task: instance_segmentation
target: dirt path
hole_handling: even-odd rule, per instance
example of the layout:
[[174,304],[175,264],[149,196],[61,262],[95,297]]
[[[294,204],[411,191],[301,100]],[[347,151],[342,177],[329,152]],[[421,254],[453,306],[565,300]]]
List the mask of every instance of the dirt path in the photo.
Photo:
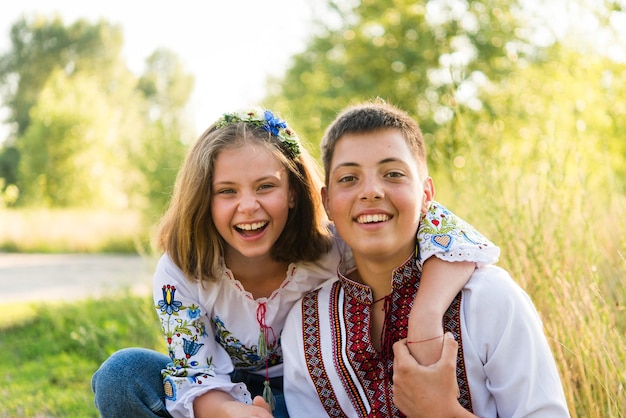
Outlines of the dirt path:
[[0,304],[36,301],[66,301],[98,296],[123,289],[127,289],[144,294],[151,294],[151,280],[156,260],[134,255],[42,254],[12,254],[0,253]]

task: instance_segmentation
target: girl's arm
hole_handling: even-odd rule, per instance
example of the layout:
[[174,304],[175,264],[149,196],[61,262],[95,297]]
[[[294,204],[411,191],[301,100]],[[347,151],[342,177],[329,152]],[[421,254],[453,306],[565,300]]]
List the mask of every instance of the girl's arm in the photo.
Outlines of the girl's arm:
[[205,294],[201,296],[198,292],[199,286],[187,279],[179,268],[174,265],[167,255],[163,255],[157,265],[154,276],[153,287],[154,305],[161,324],[161,329],[171,361],[164,369],[159,371],[163,377],[167,410],[174,418],[193,416],[194,401],[199,397],[210,392],[226,396],[243,404],[252,404],[252,399],[244,383],[233,383],[229,374],[234,367],[229,354],[216,342],[216,331],[210,320],[213,314],[207,310],[207,306],[214,306],[215,294]]
[[237,401],[225,392],[218,390],[213,390],[196,398],[193,403],[194,414],[196,418],[234,418],[239,417],[246,418],[250,417],[269,418],[273,416],[267,403],[259,396],[255,397],[252,405],[245,404]]
[[409,318],[409,325],[407,338],[409,351],[421,365],[432,365],[440,359],[444,333],[442,323],[442,318],[452,301],[468,280],[477,265],[473,262],[447,262],[431,256],[424,264],[419,288]]
[[437,202],[433,201],[421,221],[417,236],[418,244],[418,259],[423,265],[419,288],[410,315],[407,339],[410,352],[423,365],[433,364],[440,358],[443,339],[443,329],[442,322],[443,316],[454,298],[467,282],[477,266],[495,263],[499,256],[500,249],[492,243],[469,224],[455,215]]

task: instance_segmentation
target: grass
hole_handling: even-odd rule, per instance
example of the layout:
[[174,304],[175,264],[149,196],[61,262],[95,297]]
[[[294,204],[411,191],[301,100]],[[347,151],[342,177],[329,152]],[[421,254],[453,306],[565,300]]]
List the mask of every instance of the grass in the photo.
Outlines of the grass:
[[10,252],[39,253],[135,253],[146,247],[147,235],[140,213],[132,211],[93,211],[78,209],[63,210],[47,209],[0,209],[0,251]]
[[[609,200],[581,199],[566,208],[562,202],[537,197],[526,203],[519,201],[510,189],[500,194],[484,194],[482,204],[494,209],[485,211],[469,204],[475,197],[470,191],[438,197],[458,214],[468,219],[503,249],[500,262],[530,294],[540,314],[560,372],[572,417],[622,417],[626,416],[626,315],[626,259],[626,197],[612,195]],[[0,352],[5,353],[0,360],[0,378],[4,383],[0,392],[0,416],[17,417],[84,417],[97,416],[90,387],[90,378],[101,362],[118,349],[129,346],[140,346],[162,350],[162,344],[151,299],[122,294],[116,297],[60,305],[4,304],[0,325]]]
[[[626,216],[626,197],[611,182],[611,173],[605,175],[603,160],[567,136],[561,141],[556,137],[541,156],[517,153],[494,155],[487,160],[481,158],[479,149],[465,156],[465,167],[446,167],[446,173],[433,173],[437,186],[437,199],[472,224],[502,248],[500,263],[530,295],[539,311],[560,372],[572,417],[626,417]],[[0,416],[40,417],[49,416],[96,416],[88,380],[100,363],[115,350],[128,346],[162,348],[151,300],[123,295],[118,297],[57,306],[4,306],[0,341],[2,380]],[[21,251],[53,249],[57,246],[66,251],[104,251],[115,241],[137,242],[139,220],[135,218],[78,212],[1,211],[0,248],[7,248],[9,242]]]
[[75,303],[37,306],[31,305],[1,305],[3,312],[11,314],[19,307],[19,313],[11,321],[5,320],[0,327],[0,352],[5,353],[0,358],[0,379],[3,383],[0,393],[0,417],[98,417],[90,387],[90,376],[108,356],[118,349],[129,346],[141,346],[159,350],[163,346],[151,297],[141,297],[124,294],[117,297],[97,300],[88,300]]
[[543,143],[544,151],[538,155],[532,148],[526,155],[521,149],[507,155],[505,146],[488,158],[477,148],[466,153],[467,166],[440,173],[438,198],[459,215],[468,220],[502,248],[499,264],[529,293],[541,317],[558,366],[572,417],[626,417],[626,280],[626,198],[606,162],[606,157],[587,145],[586,138],[564,135],[551,137]]

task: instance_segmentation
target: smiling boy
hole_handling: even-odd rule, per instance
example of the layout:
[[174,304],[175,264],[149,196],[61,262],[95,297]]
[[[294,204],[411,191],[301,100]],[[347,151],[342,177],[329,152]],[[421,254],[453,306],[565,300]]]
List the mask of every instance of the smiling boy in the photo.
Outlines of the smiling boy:
[[[299,417],[336,416],[371,416],[380,417],[421,416],[420,407],[429,405],[412,404],[418,410],[400,410],[393,399],[393,344],[407,337],[408,316],[420,283],[421,269],[417,262],[416,233],[422,215],[428,211],[434,196],[434,184],[428,173],[425,148],[419,126],[404,112],[381,101],[349,107],[337,117],[327,130],[322,143],[322,153],[327,183],[322,192],[324,205],[339,234],[352,250],[355,266],[341,266],[336,280],[310,293],[291,310],[282,338],[285,361],[285,394],[290,415]],[[525,417],[532,416],[554,417],[569,416],[559,376],[537,314],[530,300],[505,271],[494,266],[484,266],[477,269],[468,283],[452,303],[444,318],[444,329],[454,335],[459,342],[456,376],[460,397],[446,404],[434,406],[443,416]],[[419,345],[424,341],[407,341]],[[457,393],[456,385],[448,389]]]

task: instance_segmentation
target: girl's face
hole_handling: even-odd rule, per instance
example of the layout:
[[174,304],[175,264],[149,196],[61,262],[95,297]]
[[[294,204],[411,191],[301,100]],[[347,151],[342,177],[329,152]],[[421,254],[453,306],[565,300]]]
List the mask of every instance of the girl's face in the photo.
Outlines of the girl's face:
[[339,234],[352,250],[356,261],[362,260],[377,261],[394,266],[402,264],[415,249],[416,234],[422,212],[426,211],[433,194],[432,180],[428,177],[422,179],[417,162],[401,133],[394,129],[385,129],[372,132],[344,135],[336,144],[329,170],[328,185],[322,192],[325,207]]
[[294,206],[294,196],[289,187],[287,170],[271,152],[259,145],[248,145],[244,147],[221,150],[215,160],[212,188],[211,214],[217,230],[226,243],[225,257],[227,264],[234,265],[240,257],[246,259],[269,257],[270,250],[281,234],[287,222],[289,209]]

